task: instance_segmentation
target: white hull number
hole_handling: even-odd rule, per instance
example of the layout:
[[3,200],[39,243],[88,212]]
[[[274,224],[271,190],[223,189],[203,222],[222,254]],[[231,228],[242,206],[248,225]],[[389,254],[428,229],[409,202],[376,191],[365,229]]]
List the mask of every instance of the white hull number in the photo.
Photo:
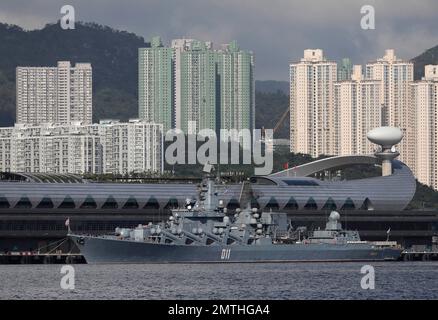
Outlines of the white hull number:
[[222,249],[221,254],[221,260],[229,260],[230,258],[231,249]]

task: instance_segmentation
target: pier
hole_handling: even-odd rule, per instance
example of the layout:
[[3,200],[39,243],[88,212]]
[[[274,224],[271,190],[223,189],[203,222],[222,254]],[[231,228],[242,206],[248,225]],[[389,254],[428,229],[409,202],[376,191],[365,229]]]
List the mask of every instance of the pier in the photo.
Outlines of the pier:
[[27,252],[10,252],[6,253],[0,253],[0,264],[81,264],[86,263],[84,258],[81,254],[65,253],[60,252],[58,253],[49,253]]
[[71,241],[67,238],[62,238],[62,239],[52,242],[35,250],[31,250],[21,251],[23,250],[0,251],[0,264],[71,264],[86,263],[85,258],[75,249],[77,248],[71,246]]
[[403,261],[437,261],[438,259],[438,246],[434,245],[431,247],[426,246],[422,245],[415,245],[410,248],[403,251],[401,257]]
[[[84,257],[78,253],[62,253],[64,252],[48,253],[28,252],[18,252],[0,253],[0,264],[66,264],[85,264],[86,262]],[[403,250],[403,251],[399,260],[407,262],[412,261],[438,261],[438,248],[419,248],[415,246],[411,248]]]
[[[22,252],[10,252],[8,253],[0,253],[0,265],[3,264],[86,264],[85,258],[81,254],[75,253],[44,253]],[[411,248],[403,251],[400,260],[405,262],[414,261],[438,261],[438,250],[420,250]]]

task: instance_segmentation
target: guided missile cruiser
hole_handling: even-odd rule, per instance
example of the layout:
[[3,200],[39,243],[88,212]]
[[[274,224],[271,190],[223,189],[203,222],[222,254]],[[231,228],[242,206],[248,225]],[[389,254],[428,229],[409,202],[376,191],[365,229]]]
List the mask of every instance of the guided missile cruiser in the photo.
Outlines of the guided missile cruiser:
[[68,235],[77,245],[88,263],[92,264],[127,263],[233,263],[329,261],[363,261],[396,260],[400,257],[402,249],[397,243],[388,241],[374,242],[361,241],[358,231],[343,230],[340,223],[340,214],[333,210],[329,216],[324,230],[315,230],[311,232],[305,232],[299,228],[294,228],[293,221],[289,221],[286,214],[281,212],[266,212],[250,206],[251,186],[248,182],[242,185],[240,202],[248,204],[242,210],[238,209],[229,215],[217,190],[213,177],[208,175],[199,186],[197,199],[187,199],[184,207],[172,210],[167,220],[157,224],[139,225],[135,228],[117,228],[113,234],[97,236],[76,234],[70,231]]

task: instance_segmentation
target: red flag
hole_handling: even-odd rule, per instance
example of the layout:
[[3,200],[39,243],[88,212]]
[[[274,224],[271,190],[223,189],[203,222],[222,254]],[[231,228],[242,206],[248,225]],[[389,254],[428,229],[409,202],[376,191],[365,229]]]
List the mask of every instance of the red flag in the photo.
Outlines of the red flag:
[[289,165],[287,161],[283,166],[284,169],[288,169],[289,167]]

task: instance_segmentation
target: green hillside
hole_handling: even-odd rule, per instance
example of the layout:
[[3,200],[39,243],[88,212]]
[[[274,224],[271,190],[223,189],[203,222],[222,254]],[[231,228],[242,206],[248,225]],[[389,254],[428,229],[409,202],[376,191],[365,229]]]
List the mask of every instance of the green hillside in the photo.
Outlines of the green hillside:
[[120,118],[124,120],[137,116],[137,62],[138,48],[149,46],[142,37],[123,31],[119,31],[92,23],[76,23],[76,29],[70,30],[62,30],[58,24],[49,24],[40,30],[26,31],[16,26],[0,24],[0,114],[0,126],[12,126],[15,118],[15,67],[20,66],[55,66],[58,60],[69,60],[73,63],[80,62],[91,62],[93,69],[93,106],[94,120],[112,117]]
[[414,76],[416,80],[421,79],[422,76],[423,78],[424,72],[424,66],[430,64],[438,64],[438,45],[434,47],[427,50],[423,53],[416,57],[411,60],[414,64]]
[[[273,93],[264,93],[257,90],[255,99],[256,103],[256,128],[260,128],[263,126],[266,128],[271,129],[275,128],[284,112],[289,109],[289,96],[279,90]],[[275,133],[273,138],[278,138],[289,139],[289,130],[290,126],[289,117],[288,115],[286,119],[282,124]]]

